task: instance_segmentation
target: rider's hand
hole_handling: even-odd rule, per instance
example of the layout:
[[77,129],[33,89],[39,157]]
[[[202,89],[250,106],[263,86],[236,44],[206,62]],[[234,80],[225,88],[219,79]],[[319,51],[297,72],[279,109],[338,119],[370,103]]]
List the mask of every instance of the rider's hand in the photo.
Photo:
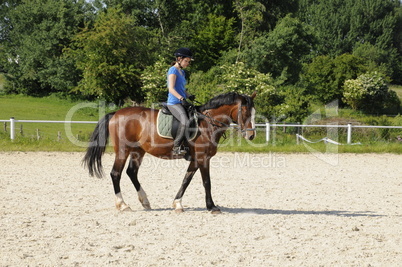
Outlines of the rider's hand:
[[189,95],[188,98],[189,100],[194,101],[195,99],[195,95]]
[[192,105],[184,98],[181,100],[181,102],[183,106],[184,107],[188,107]]

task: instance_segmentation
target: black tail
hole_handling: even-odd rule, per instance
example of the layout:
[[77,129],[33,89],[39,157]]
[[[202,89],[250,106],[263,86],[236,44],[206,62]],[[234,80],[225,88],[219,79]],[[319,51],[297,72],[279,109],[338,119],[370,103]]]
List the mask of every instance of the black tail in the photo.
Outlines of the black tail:
[[91,176],[95,175],[99,178],[103,176],[103,170],[101,158],[105,151],[109,134],[109,122],[115,113],[114,112],[106,115],[99,121],[90,139],[90,142],[85,155],[83,159],[83,163],[88,169]]

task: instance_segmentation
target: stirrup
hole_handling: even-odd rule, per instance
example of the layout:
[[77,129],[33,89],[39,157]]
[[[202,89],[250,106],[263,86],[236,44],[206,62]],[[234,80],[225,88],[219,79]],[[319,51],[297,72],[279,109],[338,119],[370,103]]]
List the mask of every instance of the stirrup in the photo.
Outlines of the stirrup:
[[181,156],[185,155],[188,152],[180,147],[182,146],[176,146],[178,147],[173,147],[173,151],[172,149],[174,155]]

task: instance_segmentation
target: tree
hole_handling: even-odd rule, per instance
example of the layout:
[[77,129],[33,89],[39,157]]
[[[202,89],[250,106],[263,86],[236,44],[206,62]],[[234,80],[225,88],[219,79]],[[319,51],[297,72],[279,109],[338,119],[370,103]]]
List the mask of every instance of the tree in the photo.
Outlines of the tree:
[[300,8],[298,14],[301,20],[313,27],[318,39],[318,44],[316,48],[319,55],[327,55],[334,57],[347,53],[352,53],[355,47],[360,45],[369,43],[387,54],[386,59],[387,73],[391,73],[393,79],[400,80],[399,76],[400,72],[399,64],[394,64],[400,62],[401,53],[398,54],[395,44],[395,39],[398,35],[398,23],[400,23],[398,12],[401,3],[397,0],[328,0],[324,1],[308,0],[300,0]]
[[122,13],[121,9],[115,8],[109,8],[105,11],[100,13],[92,28],[88,26],[74,37],[74,46],[66,52],[68,57],[72,57],[76,62],[77,68],[82,71],[83,77],[75,90],[86,95],[104,98],[117,104],[122,100],[128,97],[135,101],[140,102],[143,98],[140,75],[147,63],[153,50],[152,36],[144,28],[136,26],[132,17]]
[[11,29],[12,31],[12,25],[10,22],[10,11],[12,11],[19,4],[20,4],[21,0],[8,0],[1,3],[0,4],[0,42],[10,41],[10,37],[9,35]]
[[273,30],[276,26],[278,21],[288,15],[297,13],[298,8],[299,4],[299,0],[260,0],[259,2],[265,6],[265,12],[263,12],[263,21],[257,31],[264,33]]
[[244,53],[246,62],[251,66],[263,73],[271,73],[274,78],[286,77],[288,84],[293,84],[298,81],[300,72],[302,69],[302,63],[307,62],[315,41],[314,37],[309,26],[299,21],[299,20],[289,15],[279,21],[274,30],[265,35],[258,38],[255,41]]
[[394,46],[397,50],[397,57],[396,61],[394,61],[393,67],[395,71],[392,77],[394,83],[401,84],[402,84],[402,6],[398,7],[395,12],[397,21],[396,24],[395,32],[393,40],[394,40]]
[[363,44],[359,44],[355,46],[353,51],[353,55],[358,57],[364,59],[368,68],[368,71],[372,72],[380,70],[381,73],[385,74],[389,77],[393,76],[391,70],[392,69],[389,65],[387,57],[388,53],[384,50],[370,43],[365,43]]
[[224,52],[224,51],[228,50],[233,47],[234,41],[234,28],[233,30],[234,19],[227,19],[222,16],[217,16],[210,14],[205,22],[200,25],[199,29],[195,35],[193,41],[193,46],[197,49],[197,53],[200,57],[196,59],[195,66],[196,64],[196,69],[205,71],[217,64],[217,62]]
[[87,5],[84,0],[77,1],[69,0],[54,1],[48,0],[34,0],[32,1],[8,1],[8,12],[1,26],[2,31],[1,40],[4,46],[3,65],[7,74],[7,78],[13,83],[14,87],[6,89],[9,91],[34,95],[44,95],[54,92],[67,92],[75,85],[78,80],[78,74],[72,61],[61,57],[63,48],[69,44],[72,37],[87,18]]
[[263,17],[262,15],[265,10],[265,6],[258,1],[250,0],[235,0],[234,3],[235,10],[238,12],[239,18],[241,22],[241,28],[239,36],[239,40],[237,61],[239,61],[241,52],[245,42],[245,40],[250,40],[254,38],[256,33],[255,29],[259,26],[262,21]]

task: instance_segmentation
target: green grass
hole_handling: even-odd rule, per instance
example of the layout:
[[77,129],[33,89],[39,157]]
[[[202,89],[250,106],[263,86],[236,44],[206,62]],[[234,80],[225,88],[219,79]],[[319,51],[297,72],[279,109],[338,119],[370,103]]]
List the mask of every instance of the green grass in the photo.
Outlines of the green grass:
[[[37,151],[41,150],[46,151],[83,151],[87,140],[95,127],[95,124],[71,124],[71,131],[65,128],[64,123],[17,123],[15,124],[16,130],[16,138],[12,143],[9,136],[10,126],[8,122],[7,127],[7,132],[4,131],[4,123],[1,124],[0,133],[0,150],[7,151]],[[43,98],[39,98],[16,95],[0,95],[0,120],[7,120],[13,117],[17,120],[44,120],[63,121],[67,120],[78,121],[98,121],[105,113],[111,111],[107,109],[103,112],[98,111],[102,109],[81,106],[89,104],[85,102],[76,102],[67,100],[63,100],[52,96]],[[62,138],[58,141],[59,131]],[[37,140],[37,131],[41,139]],[[22,124],[22,133],[20,132]]]

